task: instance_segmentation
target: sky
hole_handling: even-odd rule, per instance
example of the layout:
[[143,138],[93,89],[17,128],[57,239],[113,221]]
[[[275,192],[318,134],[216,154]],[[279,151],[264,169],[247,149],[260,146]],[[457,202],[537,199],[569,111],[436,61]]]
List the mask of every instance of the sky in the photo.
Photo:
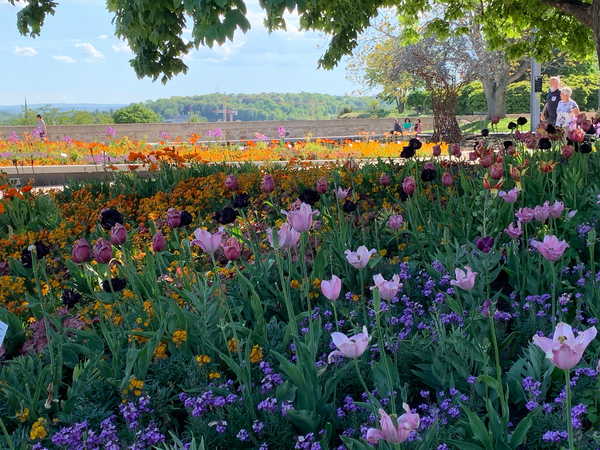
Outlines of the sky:
[[55,15],[47,18],[40,37],[34,39],[19,35],[16,26],[17,6],[10,5],[7,0],[0,0],[0,59],[3,63],[0,73],[0,105],[22,105],[26,96],[28,104],[67,103],[87,103],[120,104],[173,96],[198,95],[210,93],[315,92],[341,95],[354,93],[360,87],[347,79],[343,63],[332,71],[319,70],[316,63],[328,44],[328,37],[320,33],[298,31],[298,15],[288,15],[288,31],[279,31],[269,34],[262,24],[263,16],[257,0],[246,0],[252,29],[247,33],[237,32],[234,41],[212,49],[204,48],[192,51],[185,61],[189,68],[188,73],[174,78],[165,85],[148,79],[139,80],[129,64],[131,54],[128,45],[115,37],[111,14],[105,9],[105,0],[60,0]]

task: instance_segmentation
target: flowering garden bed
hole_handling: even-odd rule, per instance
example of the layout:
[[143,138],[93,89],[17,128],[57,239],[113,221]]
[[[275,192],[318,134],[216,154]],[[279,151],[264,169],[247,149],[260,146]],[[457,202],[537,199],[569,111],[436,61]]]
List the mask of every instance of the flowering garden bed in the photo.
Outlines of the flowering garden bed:
[[479,141],[471,164],[434,157],[425,162],[409,159],[403,164],[377,161],[359,168],[353,163],[312,166],[291,164],[287,168],[193,164],[184,168],[162,163],[151,179],[120,173],[112,184],[69,185],[63,191],[43,195],[4,187],[0,218],[0,321],[9,325],[0,352],[0,447],[45,449],[244,449],[475,449],[600,448],[599,339],[595,337],[600,311],[600,268],[596,261],[600,228],[600,154],[574,133],[570,147],[560,135],[520,135],[521,142]]

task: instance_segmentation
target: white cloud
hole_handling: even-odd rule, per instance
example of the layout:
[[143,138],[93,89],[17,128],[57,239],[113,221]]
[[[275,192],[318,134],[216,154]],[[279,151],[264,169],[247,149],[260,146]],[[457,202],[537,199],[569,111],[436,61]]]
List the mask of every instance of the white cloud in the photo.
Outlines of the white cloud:
[[132,54],[132,51],[128,44],[124,42],[120,42],[117,44],[113,44],[112,47],[113,51],[117,53],[121,53]]
[[23,56],[30,56],[28,57],[36,56],[38,53],[36,49],[32,47],[24,47],[16,46],[14,52],[16,55]]
[[81,48],[88,56],[85,62],[92,62],[95,60],[103,59],[105,56],[90,43],[86,42],[81,43],[76,43],[74,47]]
[[102,34],[98,36],[98,39],[105,40],[109,38],[109,35],[105,34]]
[[69,56],[59,55],[57,56],[53,56],[52,58],[58,61],[65,63],[69,63],[69,64],[77,62],[75,61],[77,60]]

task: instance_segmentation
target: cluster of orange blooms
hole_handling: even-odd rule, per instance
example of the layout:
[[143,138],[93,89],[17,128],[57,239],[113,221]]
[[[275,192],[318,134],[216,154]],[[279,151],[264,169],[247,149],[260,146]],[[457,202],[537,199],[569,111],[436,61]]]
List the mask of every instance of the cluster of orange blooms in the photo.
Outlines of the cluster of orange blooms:
[[[134,141],[124,138],[110,143],[74,141],[45,141],[26,139],[17,141],[0,139],[0,166],[13,166],[17,167],[55,165],[99,164],[115,169],[117,164],[129,164],[129,170],[135,170],[139,168],[138,164],[146,164],[146,169],[156,170],[160,161],[172,163],[207,162],[284,161],[293,159],[304,160],[336,160],[350,158],[378,158],[397,157],[407,143],[390,136],[380,141],[368,137],[342,140],[318,139],[293,142],[284,142],[279,140],[261,141],[247,141],[232,143],[202,143],[199,135],[193,135],[186,140],[176,138],[169,142],[161,142],[155,146],[144,142]],[[424,143],[417,156],[427,156],[431,154],[434,143]]]

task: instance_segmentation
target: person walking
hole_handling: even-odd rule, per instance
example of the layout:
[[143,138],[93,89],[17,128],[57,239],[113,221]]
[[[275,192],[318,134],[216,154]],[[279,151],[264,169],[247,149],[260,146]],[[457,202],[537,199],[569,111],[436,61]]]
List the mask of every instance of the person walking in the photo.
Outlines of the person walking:
[[47,129],[46,124],[41,114],[36,114],[37,120],[37,131],[41,140],[45,140],[47,137]]
[[546,99],[541,118],[551,125],[556,125],[557,115],[557,106],[561,99],[561,95],[560,91],[561,85],[560,77],[554,76],[549,79],[550,89],[546,95]]
[[579,113],[579,108],[576,102],[571,99],[572,89],[568,87],[563,87],[560,91],[560,100],[558,103],[556,110],[556,121],[555,125],[559,127],[567,127],[571,122]]

